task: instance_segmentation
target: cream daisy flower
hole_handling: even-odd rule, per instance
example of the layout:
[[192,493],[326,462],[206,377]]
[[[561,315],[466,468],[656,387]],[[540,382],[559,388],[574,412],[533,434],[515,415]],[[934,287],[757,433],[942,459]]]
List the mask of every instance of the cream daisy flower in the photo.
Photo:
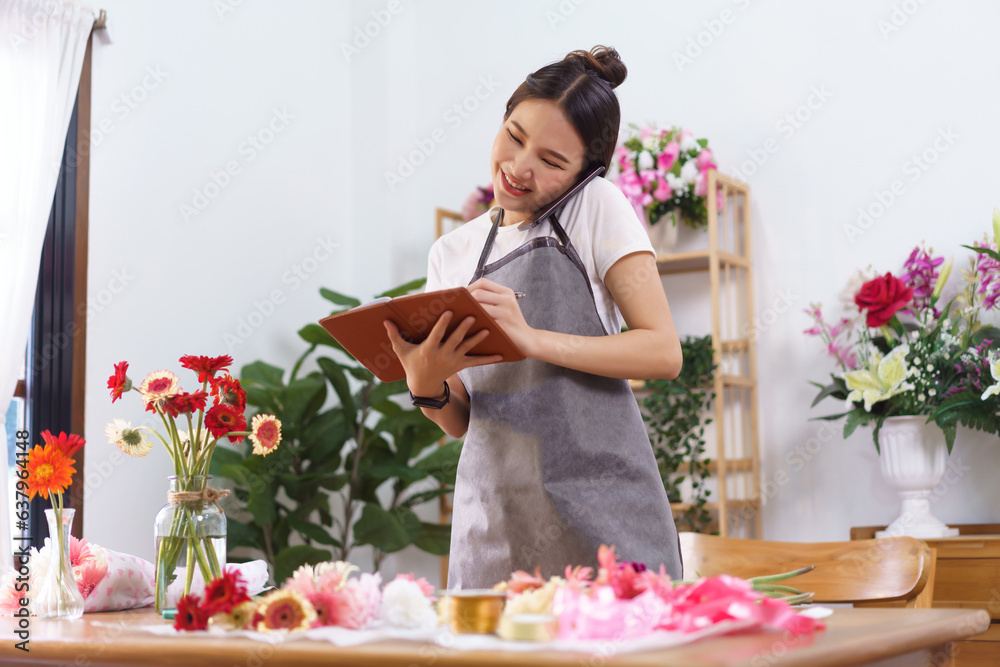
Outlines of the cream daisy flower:
[[316,618],[316,614],[313,608],[306,599],[297,592],[279,589],[268,594],[260,600],[257,612],[262,616],[255,629],[259,632],[291,632],[309,629]]
[[143,400],[146,406],[159,399],[174,395],[180,391],[179,380],[174,374],[166,370],[160,370],[149,373],[140,385],[139,390],[143,397]]
[[120,419],[115,419],[107,425],[105,431],[110,443],[116,445],[122,452],[134,457],[145,457],[152,449],[152,445],[149,440],[145,438],[141,432],[141,428],[133,428],[130,422]]
[[275,449],[280,442],[281,438],[281,422],[275,417],[271,415],[263,415],[257,414],[252,419],[252,432],[249,437],[253,443],[253,453],[265,456]]

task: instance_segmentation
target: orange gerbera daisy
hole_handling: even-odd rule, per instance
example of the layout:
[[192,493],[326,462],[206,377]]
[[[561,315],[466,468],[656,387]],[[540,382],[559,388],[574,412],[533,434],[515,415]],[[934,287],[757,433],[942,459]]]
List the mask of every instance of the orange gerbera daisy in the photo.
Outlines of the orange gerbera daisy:
[[67,456],[64,452],[55,447],[44,447],[36,445],[29,453],[27,466],[28,472],[27,482],[29,499],[33,499],[36,494],[48,500],[50,492],[61,494],[72,484],[72,475],[77,471],[73,467],[75,461]]

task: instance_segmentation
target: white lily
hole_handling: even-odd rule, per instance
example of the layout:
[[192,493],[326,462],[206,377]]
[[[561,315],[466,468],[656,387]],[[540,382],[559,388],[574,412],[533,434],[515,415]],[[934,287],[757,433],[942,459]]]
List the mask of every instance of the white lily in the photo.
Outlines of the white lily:
[[994,380],[994,384],[987,388],[982,395],[981,400],[985,400],[991,396],[1000,393],[1000,359],[991,360],[990,365],[991,374]]
[[851,391],[847,398],[848,402],[853,403],[863,399],[865,411],[870,412],[873,404],[888,399],[897,394],[912,389],[912,385],[906,382],[907,372],[905,358],[909,351],[909,346],[904,344],[898,346],[883,358],[878,352],[873,353],[869,367],[847,372],[842,375],[846,385]]

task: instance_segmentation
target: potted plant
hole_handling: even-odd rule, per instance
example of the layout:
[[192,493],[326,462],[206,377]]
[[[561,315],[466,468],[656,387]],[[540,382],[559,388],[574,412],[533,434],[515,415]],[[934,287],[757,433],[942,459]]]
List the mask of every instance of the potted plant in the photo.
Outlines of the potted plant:
[[996,244],[1000,231],[1000,210],[994,212],[994,238],[966,248],[974,251],[958,294],[946,302],[941,298],[951,272],[952,260],[934,256],[932,249],[917,245],[907,258],[898,277],[889,271],[881,276],[860,275],[848,289],[849,311],[833,323],[826,323],[819,303],[806,310],[814,324],[804,332],[821,338],[838,367],[827,384],[811,383],[820,388],[812,406],[830,397],[844,402],[844,410],[821,419],[844,419],[844,438],[861,426],[872,426],[873,440],[879,453],[883,475],[903,498],[903,511],[884,534],[932,538],[957,534],[929,513],[929,495],[944,471],[946,456],[951,452],[958,425],[995,434],[1000,433],[1000,329],[982,321],[983,315],[997,309],[1000,298],[1000,258]]
[[[385,556],[411,545],[435,555],[446,555],[450,545],[450,526],[420,520],[414,509],[452,490],[462,443],[453,441],[437,447],[444,433],[407,401],[394,401],[395,395],[407,393],[406,382],[382,383],[350,355],[318,324],[308,324],[297,333],[309,345],[288,371],[260,360],[242,367],[241,379],[250,408],[275,414],[283,422],[283,448],[266,461],[253,456],[247,446],[217,451],[212,463],[212,474],[230,479],[240,509],[229,521],[229,546],[234,560],[249,552],[267,561],[278,585],[302,565],[334,560],[348,561],[355,547],[369,545],[374,549],[374,567],[377,571]],[[360,305],[360,300],[323,288],[320,294],[337,306],[337,313]],[[423,286],[423,278],[378,295],[395,297]],[[317,369],[303,374],[304,363],[311,358]]]
[[[629,135],[617,150],[615,163],[617,173],[613,181],[634,207],[639,218],[647,224],[650,235],[658,252],[669,252],[676,244],[679,219],[695,231],[707,227],[707,171],[716,167],[707,139],[695,139],[692,131],[678,127],[658,129],[654,126],[639,127],[633,124]],[[718,191],[718,207],[722,206],[721,195]]]
[[[712,422],[707,409],[714,398],[713,379],[716,366],[713,361],[712,336],[702,337],[687,337],[681,342],[684,364],[680,375],[674,380],[650,380],[645,382],[641,407],[650,435],[656,461],[669,500],[673,503],[686,501],[687,505],[677,516],[678,528],[698,532],[706,531],[711,522],[711,517],[706,505],[711,492],[706,483],[711,475],[709,468],[710,459],[706,455],[705,427]],[[691,493],[688,499],[683,498],[682,487],[689,479]]]

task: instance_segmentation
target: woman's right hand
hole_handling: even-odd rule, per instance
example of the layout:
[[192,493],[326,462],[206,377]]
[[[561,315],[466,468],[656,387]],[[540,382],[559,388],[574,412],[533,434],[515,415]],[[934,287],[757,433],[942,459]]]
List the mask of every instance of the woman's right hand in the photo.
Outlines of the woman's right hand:
[[443,383],[459,371],[465,368],[499,362],[503,359],[501,355],[468,356],[469,352],[490,334],[487,328],[470,335],[468,334],[476,319],[469,315],[445,338],[445,333],[453,317],[452,311],[446,311],[440,316],[424,341],[418,344],[407,342],[401,335],[397,326],[390,320],[385,320],[384,324],[394,350],[404,369],[409,390],[416,396],[437,396],[441,394]]

